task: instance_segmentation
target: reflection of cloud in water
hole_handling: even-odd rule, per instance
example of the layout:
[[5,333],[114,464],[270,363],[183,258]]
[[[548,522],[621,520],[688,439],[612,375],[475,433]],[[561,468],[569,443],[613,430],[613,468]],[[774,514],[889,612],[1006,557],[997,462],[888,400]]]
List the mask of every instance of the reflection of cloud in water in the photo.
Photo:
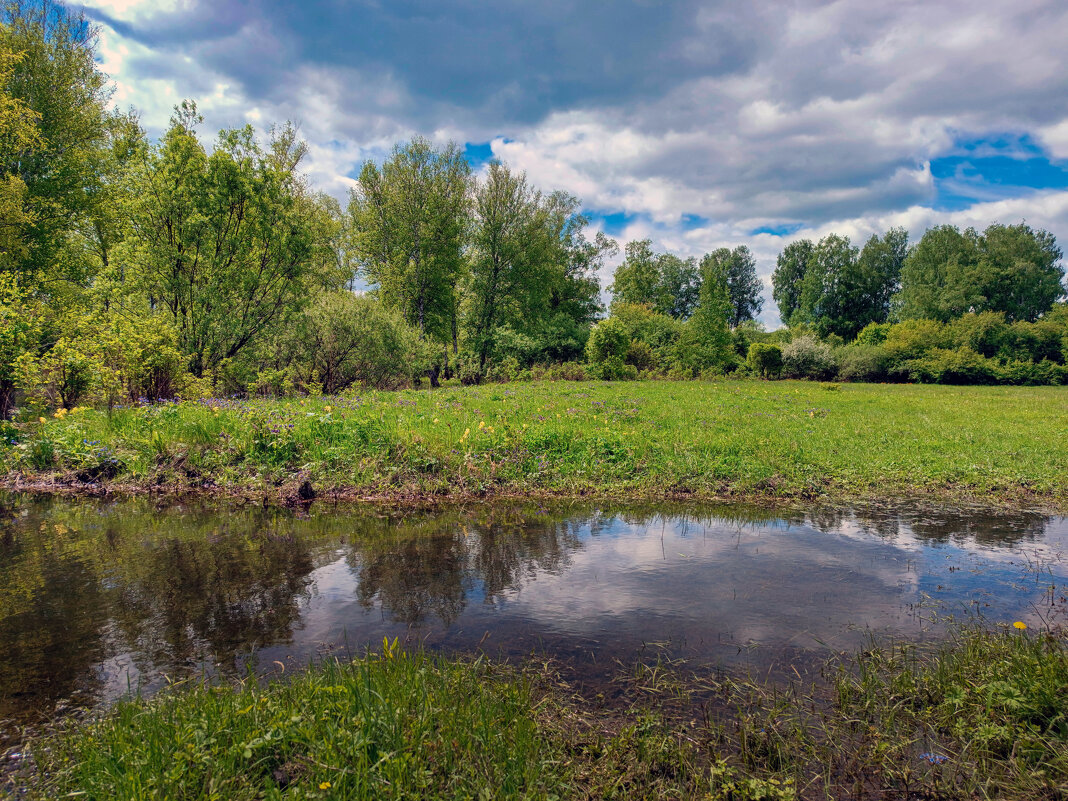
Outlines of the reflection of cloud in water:
[[617,520],[610,536],[584,538],[584,548],[573,556],[569,570],[564,575],[542,575],[513,592],[511,613],[538,620],[555,631],[594,636],[608,629],[637,638],[680,637],[692,644],[699,641],[768,642],[830,640],[852,625],[906,623],[901,604],[914,598],[919,578],[907,555],[878,541],[858,542],[823,534],[805,526],[776,529],[749,526],[738,529],[690,522],[686,534],[675,524],[628,525]]

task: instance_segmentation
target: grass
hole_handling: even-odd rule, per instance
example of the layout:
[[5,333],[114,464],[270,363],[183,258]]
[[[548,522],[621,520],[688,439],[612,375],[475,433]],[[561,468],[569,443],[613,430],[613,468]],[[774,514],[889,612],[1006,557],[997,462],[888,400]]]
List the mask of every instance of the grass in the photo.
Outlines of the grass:
[[951,498],[1008,504],[1068,506],[1068,389],[1055,387],[970,387],[722,381],[718,382],[536,383],[370,393],[307,399],[201,401],[118,409],[112,414],[89,410],[10,427],[0,441],[0,463],[9,483],[109,484],[116,487],[293,495],[297,483],[309,480],[316,490],[348,497],[426,498],[497,494],[616,495],[807,499]]
[[1068,796],[1068,652],[1063,635],[965,626],[952,641],[925,651],[914,645],[880,645],[826,666],[825,678],[783,686],[705,675],[689,675],[677,664],[642,665],[619,677],[615,704],[576,696],[546,668],[513,669],[476,659],[435,657],[401,652],[393,644],[352,663],[328,662],[286,682],[219,687],[197,685],[168,691],[155,699],[124,702],[98,720],[72,724],[34,744],[37,767],[30,796],[90,799],[453,798],[698,798],[724,801],[811,799],[1060,799]]

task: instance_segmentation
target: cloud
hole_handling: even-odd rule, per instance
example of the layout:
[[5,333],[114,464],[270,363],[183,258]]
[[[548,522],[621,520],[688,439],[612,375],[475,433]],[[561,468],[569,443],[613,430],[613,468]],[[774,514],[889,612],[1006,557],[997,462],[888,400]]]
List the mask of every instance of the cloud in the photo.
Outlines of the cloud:
[[102,65],[116,78],[119,100],[142,109],[147,127],[158,133],[178,99],[196,97],[211,127],[294,119],[311,145],[310,172],[317,183],[342,198],[363,158],[380,158],[395,141],[419,133],[441,140],[490,144],[493,152],[544,188],[569,190],[599,214],[627,221],[623,236],[651,235],[657,245],[688,255],[723,245],[749,243],[767,276],[783,243],[837,226],[866,233],[889,221],[910,227],[964,217],[981,224],[1025,218],[1065,238],[1068,228],[1057,177],[1068,157],[1068,71],[1060,34],[1068,25],[1068,5],[1046,0],[874,4],[861,0],[732,3],[697,0],[552,0],[536,4],[484,4],[467,0],[311,1],[299,10],[276,0],[89,1],[85,9],[102,27]]

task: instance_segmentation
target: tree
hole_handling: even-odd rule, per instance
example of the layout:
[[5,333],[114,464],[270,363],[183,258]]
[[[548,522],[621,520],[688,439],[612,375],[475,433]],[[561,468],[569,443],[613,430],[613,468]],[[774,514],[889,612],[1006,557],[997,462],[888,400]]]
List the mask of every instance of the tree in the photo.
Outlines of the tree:
[[802,285],[810,258],[815,247],[811,240],[804,239],[788,244],[777,258],[777,265],[772,277],[773,297],[778,308],[781,320],[788,326],[800,306]]
[[494,347],[496,332],[503,324],[524,330],[529,322],[543,317],[548,306],[550,279],[553,267],[561,255],[560,240],[560,214],[554,214],[554,204],[528,185],[524,174],[514,174],[498,162],[490,163],[485,180],[477,184],[475,191],[466,319],[469,338],[478,357],[481,374]]
[[861,250],[856,266],[855,279],[849,290],[850,296],[847,301],[854,310],[855,323],[860,326],[858,332],[871,323],[884,323],[889,316],[892,298],[899,288],[902,266],[908,254],[908,235],[904,228],[891,228],[881,237],[872,235]]
[[851,341],[868,323],[885,321],[889,300],[896,282],[895,278],[907,241],[903,230],[897,229],[887,233],[886,238],[873,237],[866,246],[867,256],[862,258],[848,238],[833,234],[822,239],[811,252],[802,282],[799,306],[791,318],[791,323],[802,322],[811,324],[822,337],[833,334]]
[[734,328],[744,321],[754,319],[761,309],[763,301],[761,297],[763,285],[756,272],[755,261],[747,246],[742,245],[733,250],[721,248],[705,256],[702,262],[702,272],[705,268],[706,262],[713,261],[719,262],[726,276],[731,308],[729,318],[730,327]]
[[1052,234],[1043,230],[1034,230],[1024,223],[1007,226],[995,222],[984,230],[980,243],[980,271],[984,301],[978,311],[1004,312],[1007,321],[1035,321],[1050,310],[1055,302],[1066,295],[1062,281],[1066,272],[1060,262],[1063,254]]
[[554,221],[552,227],[558,231],[557,242],[559,254],[552,265],[548,280],[549,300],[545,317],[534,326],[532,334],[539,340],[543,359],[566,360],[580,358],[584,351],[590,327],[603,311],[600,296],[601,287],[598,276],[606,260],[619,251],[615,240],[598,231],[592,240],[584,234],[590,219],[579,212],[580,200],[564,192],[553,192],[547,200]]
[[927,319],[947,321],[963,314],[982,302],[978,266],[980,251],[979,237],[976,231],[970,228],[962,232],[955,226],[943,225],[928,229],[902,265],[901,288],[892,301],[898,319]]
[[2,90],[32,111],[39,145],[22,153],[11,173],[25,185],[27,205],[32,212],[32,222],[26,226],[27,248],[19,264],[19,271],[40,281],[64,280],[83,287],[89,279],[87,262],[70,253],[72,236],[101,208],[99,187],[104,177],[103,158],[107,146],[109,86],[96,61],[96,30],[83,16],[49,0],[9,0],[0,11],[0,43],[6,52],[20,55],[9,63]]
[[711,368],[723,368],[730,360],[732,351],[729,324],[731,306],[726,261],[718,259],[704,259],[701,267],[702,277],[698,306],[686,324],[677,344],[679,365],[696,373]]
[[[398,145],[380,169],[370,160],[363,167],[348,208],[353,221],[355,249],[365,276],[375,287],[375,293],[388,308],[397,309],[420,333],[420,337],[457,346],[457,286],[464,268],[463,249],[468,212],[469,165],[455,144],[436,151],[427,139],[417,138],[404,145]],[[431,375],[431,382],[436,384],[437,374]]]
[[660,286],[660,299],[656,311],[679,320],[687,319],[693,314],[698,302],[701,282],[699,266],[693,257],[684,260],[672,254],[662,254],[659,258]]
[[207,155],[194,130],[200,119],[193,103],[182,103],[158,147],[144,147],[136,169],[132,171],[126,208],[132,232],[115,260],[129,267],[135,285],[147,295],[153,307],[171,316],[181,350],[190,356],[189,369],[198,377],[271,333],[272,329],[305,303],[311,287],[322,283],[312,270],[323,261],[317,250],[330,245],[316,240],[312,216],[315,200],[307,195],[298,168],[305,151],[291,126],[273,132],[268,149],[261,149],[250,126],[221,132],[212,155]]
[[651,239],[632,241],[626,245],[624,260],[615,271],[612,284],[609,288],[613,295],[613,304],[645,305],[657,312],[681,319],[687,319],[696,307],[700,283],[700,276],[696,262],[693,258],[683,259],[672,254],[658,254],[653,251]]

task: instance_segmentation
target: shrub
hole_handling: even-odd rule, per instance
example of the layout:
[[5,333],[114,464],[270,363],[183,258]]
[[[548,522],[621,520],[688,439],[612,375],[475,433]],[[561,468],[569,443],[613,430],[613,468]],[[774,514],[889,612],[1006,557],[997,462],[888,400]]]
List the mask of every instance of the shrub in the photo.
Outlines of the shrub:
[[630,338],[624,325],[618,318],[608,318],[597,323],[591,330],[586,346],[586,358],[592,364],[601,364],[611,359],[617,359],[621,364],[626,356],[630,343]]
[[630,364],[625,363],[622,359],[616,356],[611,356],[603,361],[590,365],[588,372],[591,378],[610,381],[619,380],[636,380],[638,376],[638,369]]
[[957,384],[995,384],[1000,382],[1001,376],[998,363],[979,354],[966,345],[956,349],[934,349],[923,357],[905,362],[903,366],[912,380],[924,383]]
[[837,366],[832,348],[826,343],[820,341],[811,335],[804,335],[787,344],[782,350],[784,375],[794,378],[807,378],[817,380],[825,380],[834,377],[837,371]]
[[886,340],[888,332],[892,328],[892,324],[888,323],[875,323],[873,322],[864,327],[858,334],[855,340],[856,344],[871,346],[881,345]]
[[757,342],[749,345],[747,356],[747,365],[751,370],[765,379],[777,377],[781,373],[783,366],[783,356],[782,349],[777,345]]
[[966,346],[985,357],[993,357],[999,353],[1007,342],[1010,327],[1005,323],[1005,315],[1000,312],[987,311],[978,314],[968,313],[950,323],[948,332],[957,347]]
[[625,361],[640,371],[647,370],[654,370],[657,366],[657,359],[650,345],[641,340],[632,339],[629,345]]
[[860,337],[858,341],[837,351],[837,355],[839,363],[839,378],[844,381],[869,383],[886,381],[890,376],[891,361],[886,349],[880,345],[860,343]]
[[895,363],[910,359],[915,359],[936,348],[947,349],[955,347],[952,337],[944,324],[934,320],[910,319],[892,326],[885,339],[884,346],[891,359]]

